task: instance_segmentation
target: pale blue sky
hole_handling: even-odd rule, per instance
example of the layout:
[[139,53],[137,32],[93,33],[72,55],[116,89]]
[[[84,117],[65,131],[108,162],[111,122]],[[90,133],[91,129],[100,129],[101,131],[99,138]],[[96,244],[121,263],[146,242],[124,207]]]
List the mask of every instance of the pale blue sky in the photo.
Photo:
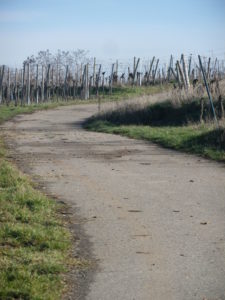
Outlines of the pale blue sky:
[[35,54],[40,50],[50,49],[53,53],[56,49],[67,50],[75,50],[79,48],[91,51],[89,56],[96,56],[100,59],[116,58],[123,59],[129,59],[135,56],[150,58],[154,55],[165,60],[172,54],[177,55],[183,52],[187,55],[191,53],[209,56],[213,53],[221,58],[225,58],[225,0],[141,0],[137,1],[131,0],[60,0],[0,0],[0,64],[7,64],[12,66],[20,64],[28,55]]

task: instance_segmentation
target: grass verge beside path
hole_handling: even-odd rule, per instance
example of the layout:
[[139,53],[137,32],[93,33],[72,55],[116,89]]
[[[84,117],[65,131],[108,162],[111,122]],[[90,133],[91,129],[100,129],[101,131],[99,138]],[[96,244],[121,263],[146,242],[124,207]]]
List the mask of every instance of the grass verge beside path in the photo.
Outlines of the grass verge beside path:
[[[61,299],[61,294],[65,286],[63,279],[63,275],[67,269],[71,244],[71,239],[69,231],[64,225],[60,217],[60,204],[48,198],[32,187],[31,182],[6,160],[4,156],[4,151],[2,150],[0,156],[0,299],[4,300],[13,299]],[[3,149],[1,140],[1,149]]]
[[[2,138],[0,136],[0,299],[4,300],[15,299],[60,299],[66,284],[63,279],[65,272],[70,268],[70,264],[76,263],[70,256],[70,250],[72,246],[72,239],[68,228],[66,228],[60,216],[60,211],[63,206],[48,198],[34,188],[32,184],[27,177],[21,174],[7,159],[7,152],[4,147]],[[54,108],[62,104],[53,102],[44,104],[20,107],[0,105],[0,123],[10,119],[18,114],[29,113],[39,110]]]
[[[145,140],[154,142],[168,148],[196,154],[219,161],[225,162],[225,124],[222,115],[221,103],[217,100],[214,104],[217,115],[220,120],[221,127],[217,128],[210,120],[212,119],[211,108],[208,102],[204,98],[204,109],[202,109],[201,101],[198,99],[187,100],[189,101],[180,101],[180,103],[176,103],[172,100],[168,100],[152,104],[148,103],[143,104],[139,103],[131,103],[119,106],[115,109],[106,111],[96,115],[87,120],[83,127],[89,130],[117,134],[123,135],[132,138]],[[222,104],[225,110],[225,103],[223,99]],[[201,118],[202,122],[198,122]]]
[[216,129],[215,126],[209,124],[201,125],[172,126],[163,126],[155,127],[139,125],[117,125],[105,120],[98,120],[96,116],[96,119],[91,119],[85,124],[85,128],[89,130],[114,134],[118,134],[132,138],[145,140],[154,142],[168,148],[196,154],[219,161],[225,162],[225,128]]
[[100,90],[99,94],[100,98],[103,102],[112,101],[117,101],[141,97],[142,96],[152,95],[166,91],[170,89],[172,85],[170,84],[163,84],[165,85],[161,85],[139,86],[126,86],[120,87],[122,86],[113,87],[113,90],[111,95],[107,89],[105,93],[104,93]]

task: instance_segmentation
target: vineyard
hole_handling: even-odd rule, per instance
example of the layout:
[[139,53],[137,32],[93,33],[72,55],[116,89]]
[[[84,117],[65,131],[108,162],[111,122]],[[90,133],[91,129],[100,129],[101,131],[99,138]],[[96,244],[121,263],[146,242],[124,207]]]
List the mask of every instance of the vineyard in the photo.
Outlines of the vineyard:
[[168,59],[168,63],[164,63],[154,56],[151,60],[141,59],[135,57],[128,62],[120,62],[117,60],[111,63],[97,60],[96,58],[87,58],[87,52],[83,50],[79,50],[71,52],[58,50],[55,56],[48,51],[40,51],[36,57],[33,55],[24,61],[21,68],[10,68],[4,65],[0,66],[0,104],[11,104],[25,106],[23,105],[37,104],[52,101],[62,100],[66,101],[76,99],[92,99],[113,94],[116,89],[126,87],[140,87],[164,85],[170,83],[174,91],[182,97],[183,94],[190,96],[194,92],[199,98],[203,97],[204,92],[204,86],[206,86],[209,98],[211,93],[216,100],[221,99],[222,93],[220,83],[225,77],[225,70],[224,61],[199,56],[197,59],[191,55],[187,58],[182,54],[180,58],[176,59],[172,56]]

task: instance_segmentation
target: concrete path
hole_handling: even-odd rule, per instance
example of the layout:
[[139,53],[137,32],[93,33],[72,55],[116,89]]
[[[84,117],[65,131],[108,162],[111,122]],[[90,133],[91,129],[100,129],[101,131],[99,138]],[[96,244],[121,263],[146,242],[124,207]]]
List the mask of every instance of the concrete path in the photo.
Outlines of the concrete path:
[[118,136],[83,131],[80,124],[97,110],[95,105],[60,107],[59,109],[20,116],[4,125],[11,152],[25,170],[43,181],[48,191],[64,200],[77,215],[72,216],[75,226],[79,226],[86,239],[86,247],[97,264],[94,274],[87,274],[78,283],[77,291],[68,296],[71,299],[104,300],[182,300],[205,299],[210,300],[225,299],[225,166],[201,158],[163,149],[153,144]]

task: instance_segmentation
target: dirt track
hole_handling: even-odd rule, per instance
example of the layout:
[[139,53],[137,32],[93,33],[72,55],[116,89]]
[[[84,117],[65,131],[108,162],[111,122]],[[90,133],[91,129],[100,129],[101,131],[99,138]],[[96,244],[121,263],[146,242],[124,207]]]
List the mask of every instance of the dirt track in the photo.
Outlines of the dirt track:
[[210,300],[225,299],[225,169],[224,165],[202,159],[197,157],[163,149],[155,145],[122,137],[84,131],[80,126],[83,120],[96,112],[96,105],[62,107],[54,110],[16,117],[13,121],[4,124],[8,141],[12,154],[26,171],[43,181],[47,191],[64,200],[71,208],[75,232],[81,232],[84,237],[79,246],[81,254],[88,255],[96,262],[96,268],[80,278],[78,284],[74,283],[74,290],[69,299],[108,300],[175,300],[204,299]]

